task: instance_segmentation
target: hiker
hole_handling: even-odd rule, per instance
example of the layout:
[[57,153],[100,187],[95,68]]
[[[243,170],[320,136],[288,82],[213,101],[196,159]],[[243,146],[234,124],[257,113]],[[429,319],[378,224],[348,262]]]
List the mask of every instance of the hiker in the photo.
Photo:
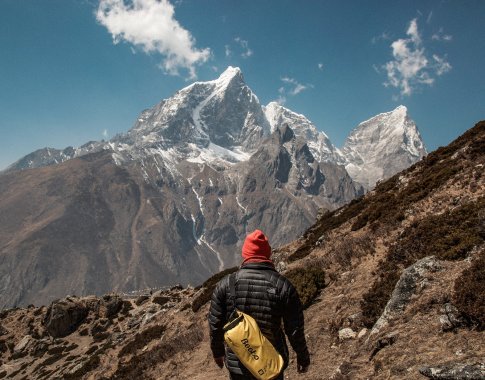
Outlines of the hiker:
[[[307,347],[304,332],[304,324],[303,309],[297,291],[287,278],[277,272],[271,259],[271,248],[267,238],[262,231],[256,230],[246,237],[242,250],[243,261],[236,275],[235,285],[236,305],[237,309],[253,317],[256,321],[262,333],[272,344],[282,357],[284,361],[283,369],[275,380],[284,379],[283,371],[288,365],[289,355],[282,325],[292,347],[297,355],[297,372],[306,372],[310,363],[309,353]],[[228,275],[223,278],[217,285],[212,295],[209,317],[210,341],[214,361],[222,369],[225,364],[229,371],[231,380],[255,379],[230,349],[224,346],[224,336],[223,327],[227,322],[233,308]]]

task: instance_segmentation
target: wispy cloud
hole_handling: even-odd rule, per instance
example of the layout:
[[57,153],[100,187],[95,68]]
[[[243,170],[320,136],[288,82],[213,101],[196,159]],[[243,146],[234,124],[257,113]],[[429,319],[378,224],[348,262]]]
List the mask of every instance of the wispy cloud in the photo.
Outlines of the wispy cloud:
[[225,45],[225,55],[226,57],[230,57],[232,54],[232,52],[229,45]]
[[104,129],[102,133],[103,138],[107,139],[109,137],[108,130],[106,129]]
[[318,69],[321,71],[323,71],[324,67],[324,64],[322,63],[318,63]]
[[390,33],[384,32],[383,33],[377,36],[375,36],[371,39],[371,43],[373,44],[377,44],[380,41],[387,41],[391,39]]
[[296,79],[288,77],[282,77],[281,80],[284,84],[278,90],[279,96],[276,101],[280,104],[285,104],[288,96],[295,96],[308,89],[315,87],[311,84],[303,84],[299,83]]
[[435,41],[448,41],[446,42],[452,41],[453,37],[450,35],[445,34],[443,28],[440,28],[437,32],[432,35],[431,39]]
[[294,96],[309,88],[313,87],[313,85],[308,84],[304,85],[300,83],[296,80],[294,78],[284,77],[280,80],[286,84],[290,85],[289,91],[289,94]]
[[437,56],[439,55],[433,54],[433,59],[435,63],[434,65],[436,70],[436,75],[440,76],[450,71],[452,68],[451,64],[444,59],[444,58]]
[[280,87],[278,90],[278,94],[279,94],[278,98],[276,100],[277,103],[281,105],[283,105],[286,103],[287,99],[284,87]]
[[428,59],[418,27],[417,19],[413,19],[410,23],[406,33],[409,38],[399,39],[391,44],[393,60],[386,63],[383,67],[387,74],[387,81],[383,84],[387,87],[392,87],[399,88],[401,96],[409,96],[422,85],[432,85],[435,80],[435,75],[439,76],[451,70],[452,66],[444,58],[437,55],[433,55],[432,60]]
[[252,56],[253,54],[253,52],[249,47],[248,41],[241,38],[240,37],[236,37],[234,40],[239,45],[242,50],[241,57],[246,58],[248,58]]
[[195,47],[196,41],[189,31],[183,28],[175,18],[175,11],[173,5],[167,0],[134,0],[127,5],[123,0],[100,0],[96,13],[96,19],[101,25],[105,26],[112,36],[115,44],[123,41],[132,44],[141,49],[147,54],[162,54],[161,68],[170,75],[179,75],[179,69],[186,69],[191,79],[196,78],[196,66],[205,62],[209,59],[211,52],[209,48],[199,49]]

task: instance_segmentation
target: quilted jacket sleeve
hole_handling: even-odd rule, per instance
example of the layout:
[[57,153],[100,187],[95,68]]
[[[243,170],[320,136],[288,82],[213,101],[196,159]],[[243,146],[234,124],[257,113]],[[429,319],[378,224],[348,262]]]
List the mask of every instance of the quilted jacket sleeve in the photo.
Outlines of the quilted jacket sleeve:
[[297,292],[293,286],[288,280],[288,287],[286,293],[287,297],[285,301],[286,303],[284,310],[283,319],[285,331],[289,341],[299,360],[308,361],[309,357],[304,331],[304,321],[303,308]]
[[226,275],[217,285],[212,295],[210,309],[208,317],[210,337],[210,346],[214,357],[221,357],[225,355],[223,326],[225,325],[226,321],[226,284],[228,284],[228,278]]

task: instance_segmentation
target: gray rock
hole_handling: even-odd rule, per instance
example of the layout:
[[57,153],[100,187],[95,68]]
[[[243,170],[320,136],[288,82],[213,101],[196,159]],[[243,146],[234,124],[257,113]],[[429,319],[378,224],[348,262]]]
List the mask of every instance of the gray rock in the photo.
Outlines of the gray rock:
[[356,337],[357,333],[350,328],[344,328],[340,330],[339,331],[338,336],[339,334],[339,340],[342,341],[352,339]]
[[410,300],[412,295],[415,294],[419,284],[423,280],[426,273],[436,271],[441,268],[437,259],[433,256],[428,256],[418,261],[414,264],[404,270],[394,289],[390,299],[385,308],[383,313],[373,327],[369,336],[371,336],[377,333],[384,327],[388,325],[389,321],[399,315],[404,311]]
[[441,327],[442,331],[449,331],[462,326],[465,322],[460,313],[456,307],[450,303],[446,303],[442,309],[442,314],[440,318]]
[[451,364],[436,366],[424,366],[418,370],[420,373],[430,379],[441,380],[485,380],[485,363],[479,363],[468,364],[460,363],[453,363]]
[[362,328],[358,334],[357,337],[358,338],[360,339],[366,335],[368,330],[366,329],[368,328]]
[[13,349],[12,358],[13,359],[17,359],[26,356],[29,352],[32,347],[35,343],[35,340],[29,335],[25,335],[17,344]]

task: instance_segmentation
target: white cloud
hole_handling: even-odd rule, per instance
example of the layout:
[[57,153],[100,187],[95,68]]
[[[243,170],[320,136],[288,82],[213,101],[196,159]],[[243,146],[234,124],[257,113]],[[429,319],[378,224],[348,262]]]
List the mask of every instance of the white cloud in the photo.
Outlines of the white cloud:
[[226,57],[230,57],[232,54],[232,52],[229,45],[225,45],[225,55]]
[[443,58],[438,56],[439,55],[433,54],[433,58],[435,62],[435,67],[436,73],[439,77],[440,76],[446,73],[452,69],[452,65]]
[[322,71],[323,71],[324,67],[324,64],[322,63],[318,63],[318,69]]
[[444,33],[443,28],[440,28],[437,33],[434,33],[431,38],[432,40],[437,41],[444,41],[448,42],[452,40],[454,38],[450,35],[448,35]]
[[387,75],[387,81],[383,84],[387,87],[392,87],[399,88],[401,96],[409,96],[421,85],[432,85],[436,79],[433,78],[434,74],[439,76],[451,70],[451,65],[443,58],[433,54],[433,61],[430,61],[427,57],[418,28],[417,19],[412,19],[406,33],[410,38],[398,39],[391,44],[393,60],[386,63],[383,67],[386,71]]
[[126,4],[124,0],[100,0],[96,14],[96,18],[99,23],[106,27],[111,34],[115,44],[124,41],[132,44],[140,48],[147,54],[157,53],[163,56],[161,66],[169,75],[179,75],[179,70],[185,68],[188,72],[191,79],[196,77],[196,65],[204,63],[209,59],[211,52],[209,48],[199,49],[195,48],[195,40],[191,33],[182,27],[174,16],[175,12],[172,4],[167,0],[133,0]]
[[417,23],[417,19],[413,19],[410,23],[410,24],[406,33],[410,36],[412,41],[416,44],[421,44],[421,36],[419,35]]
[[107,139],[109,135],[108,134],[108,130],[106,129],[104,129],[102,133],[102,136],[106,139]]
[[287,99],[286,94],[286,90],[283,86],[278,89],[278,93],[279,95],[277,99],[275,100],[278,104],[283,105],[286,103]]
[[237,37],[233,40],[237,43],[238,43],[243,50],[242,54],[241,52],[241,57],[246,58],[248,58],[252,56],[253,55],[253,51],[249,48],[249,45],[247,40],[244,40],[239,37]]
[[288,85],[286,88],[283,88],[287,93],[293,96],[297,95],[303,91],[308,89],[309,88],[313,88],[313,85],[309,84],[303,85],[293,78],[285,77],[284,77],[280,80],[284,83]]
[[278,90],[279,96],[276,101],[283,106],[286,102],[288,96],[295,96],[308,89],[315,87],[311,84],[303,84],[299,83],[296,79],[288,77],[282,77],[281,80],[284,84]]

